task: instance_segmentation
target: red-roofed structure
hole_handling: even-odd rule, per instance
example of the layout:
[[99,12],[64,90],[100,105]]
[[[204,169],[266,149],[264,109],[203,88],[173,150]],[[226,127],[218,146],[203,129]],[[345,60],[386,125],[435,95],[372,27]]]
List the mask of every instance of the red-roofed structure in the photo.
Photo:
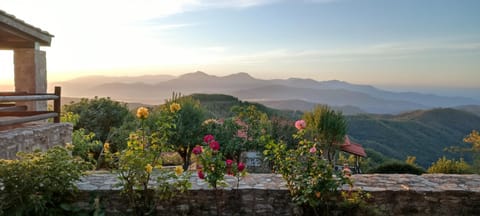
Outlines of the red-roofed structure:
[[348,135],[346,135],[345,138],[344,145],[343,143],[340,147],[340,150],[347,153],[355,155],[355,164],[353,168],[356,173],[361,173],[360,167],[359,164],[359,157],[367,157],[367,155],[364,149],[360,144],[356,143],[355,143],[349,139]]
[[345,136],[345,141],[343,145],[342,143],[340,150],[358,156],[362,157],[366,157],[367,156],[365,151],[363,147],[359,144],[351,141],[350,140],[348,136]]

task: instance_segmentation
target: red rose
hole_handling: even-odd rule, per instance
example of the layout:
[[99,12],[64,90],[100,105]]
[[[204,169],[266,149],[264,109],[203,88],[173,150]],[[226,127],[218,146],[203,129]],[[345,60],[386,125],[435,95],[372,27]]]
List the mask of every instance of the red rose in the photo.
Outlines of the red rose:
[[200,171],[197,172],[197,174],[200,179],[204,179],[205,177],[204,173],[200,170]]
[[218,142],[214,140],[210,142],[209,145],[212,150],[217,151],[219,150],[220,146]]
[[201,146],[198,145],[194,147],[192,151],[192,153],[194,153],[196,155],[203,153],[201,152],[203,151]]
[[239,163],[238,164],[237,168],[239,172],[242,172],[245,168],[245,164],[241,162]]
[[203,139],[203,140],[205,143],[209,143],[213,141],[214,141],[214,136],[210,134],[206,135],[205,135]]
[[226,163],[227,167],[230,167],[232,165],[233,161],[234,160],[228,159],[227,158]]

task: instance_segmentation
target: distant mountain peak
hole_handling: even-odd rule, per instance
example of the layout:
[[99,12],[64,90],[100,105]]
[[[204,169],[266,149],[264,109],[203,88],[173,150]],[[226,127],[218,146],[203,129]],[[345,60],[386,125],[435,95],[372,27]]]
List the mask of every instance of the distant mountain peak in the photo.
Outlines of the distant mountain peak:
[[197,72],[187,73],[182,75],[177,78],[181,78],[183,79],[187,78],[191,78],[195,79],[207,77],[212,77],[212,75],[210,75],[204,72],[200,71],[195,71]]
[[229,78],[242,79],[247,79],[251,80],[256,78],[253,77],[249,74],[245,72],[238,72],[240,73],[236,73],[225,76],[225,78]]

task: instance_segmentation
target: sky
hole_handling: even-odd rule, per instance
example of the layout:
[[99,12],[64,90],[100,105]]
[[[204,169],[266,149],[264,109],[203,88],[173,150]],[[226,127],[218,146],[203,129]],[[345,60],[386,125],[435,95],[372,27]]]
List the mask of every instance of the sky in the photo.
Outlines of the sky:
[[[42,47],[47,53],[48,81],[60,81],[87,75],[135,76],[146,74],[167,74],[178,75],[196,71],[203,71],[209,74],[221,76],[245,71],[254,77],[263,79],[295,77],[322,80],[341,80],[353,83],[374,85],[395,88],[415,87],[422,88],[461,88],[470,89],[480,87],[480,1],[475,0],[220,0],[70,0],[0,0],[0,9],[50,33],[55,36],[50,47]],[[13,55],[11,51],[0,51],[0,84],[13,82]]]

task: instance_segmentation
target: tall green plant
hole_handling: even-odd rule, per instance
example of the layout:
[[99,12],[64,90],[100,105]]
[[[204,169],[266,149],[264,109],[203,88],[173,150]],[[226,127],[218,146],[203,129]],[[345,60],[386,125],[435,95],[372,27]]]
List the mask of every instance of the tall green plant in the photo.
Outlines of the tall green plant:
[[325,157],[331,165],[333,163],[337,151],[342,143],[343,144],[347,129],[347,123],[341,112],[334,111],[327,106],[316,106],[312,112],[306,112],[303,117],[306,123],[306,131],[305,135],[311,140],[319,144],[322,150]]
[[164,113],[172,113],[178,106],[178,110],[175,111],[176,115],[174,122],[174,127],[170,127],[170,135],[168,139],[169,143],[175,146],[175,150],[180,154],[184,162],[183,168],[188,169],[192,152],[194,146],[201,143],[201,138],[203,133],[202,124],[205,119],[203,110],[197,100],[195,100],[191,97],[179,97],[174,95],[174,97],[164,105],[162,107]]

